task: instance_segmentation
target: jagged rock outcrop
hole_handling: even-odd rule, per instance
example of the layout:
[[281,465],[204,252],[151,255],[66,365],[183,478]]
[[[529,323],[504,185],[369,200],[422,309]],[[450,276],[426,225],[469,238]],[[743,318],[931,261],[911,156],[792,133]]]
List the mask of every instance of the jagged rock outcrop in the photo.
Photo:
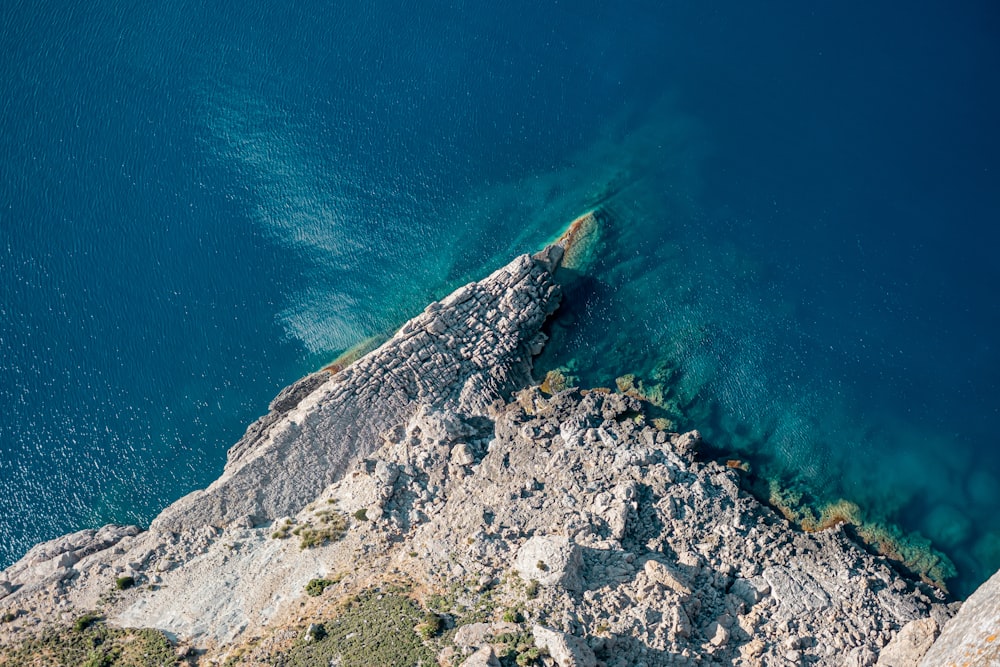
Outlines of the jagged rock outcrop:
[[[839,528],[812,535],[792,530],[785,520],[740,490],[736,472],[714,463],[696,463],[689,451],[698,434],[673,435],[645,423],[638,400],[618,394],[565,392],[548,399],[532,388],[494,415],[493,440],[460,485],[427,484],[431,472],[417,467],[396,477],[382,495],[409,498],[408,510],[428,519],[419,525],[403,524],[403,514],[383,514],[384,531],[407,530],[407,541],[430,580],[442,584],[486,572],[497,576],[511,569],[540,584],[536,601],[525,604],[545,619],[537,625],[577,638],[566,645],[586,643],[606,665],[695,664],[696,658],[726,664],[784,664],[785,660],[823,665],[873,665],[880,650],[911,620],[932,617],[946,619],[948,612],[930,588],[903,580],[887,564],[854,545]],[[398,465],[403,448],[388,445],[372,456],[367,469]],[[335,485],[334,497],[347,497],[366,472]],[[412,459],[415,450],[449,447],[448,443],[410,442],[407,449]],[[540,645],[551,649],[551,634],[536,635]]]
[[478,416],[494,401],[503,400],[530,381],[531,359],[545,344],[539,328],[557,306],[561,293],[550,272],[558,260],[559,249],[534,257],[523,255],[480,282],[467,284],[405,324],[392,338],[376,350],[337,373],[322,372],[307,377],[285,390],[272,404],[270,413],[251,426],[246,435],[231,450],[223,475],[205,491],[197,491],[173,504],[155,520],[154,527],[175,532],[194,526],[209,525],[222,526],[239,517],[251,516],[256,523],[297,512],[328,484],[340,477],[353,461],[380,447],[384,431],[407,419],[421,404]]

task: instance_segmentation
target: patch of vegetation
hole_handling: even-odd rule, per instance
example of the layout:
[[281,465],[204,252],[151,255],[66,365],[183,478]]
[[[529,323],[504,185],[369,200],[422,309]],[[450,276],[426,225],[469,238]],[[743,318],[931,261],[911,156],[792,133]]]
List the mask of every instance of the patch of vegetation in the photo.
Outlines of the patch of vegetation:
[[126,590],[133,587],[135,584],[135,579],[131,576],[125,576],[116,578],[115,586],[116,590]]
[[503,633],[494,637],[494,643],[499,645],[497,653],[502,665],[506,667],[515,664],[521,667],[537,664],[540,658],[544,653],[534,645],[534,636],[529,632],[519,632],[515,633]]
[[454,609],[457,603],[457,590],[453,588],[446,594],[434,594],[427,597],[426,602],[427,607],[434,612],[443,613],[449,613]]
[[388,667],[411,667],[418,664],[429,666],[436,664],[435,653],[414,630],[419,625],[427,622],[427,616],[413,600],[402,595],[390,594],[374,589],[359,594],[337,618],[323,622],[327,634],[324,638],[309,642],[301,641],[284,654],[272,656],[271,662],[277,667],[326,667],[332,663],[343,667],[366,667],[373,665]]
[[95,613],[86,613],[75,620],[73,627],[74,632],[82,632],[101,619],[99,615]]
[[549,567],[544,561],[540,560],[536,563],[536,568],[541,571],[548,571]]
[[313,578],[306,584],[305,589],[306,594],[312,597],[316,597],[322,595],[326,588],[337,583],[339,580],[334,580],[322,578]]
[[508,608],[503,612],[502,620],[507,623],[521,623],[524,621],[524,617],[521,611],[516,608]]
[[5,612],[0,618],[0,623],[8,623],[14,621],[17,617],[16,613],[10,612]]
[[416,631],[423,640],[428,640],[439,635],[443,627],[442,619],[436,614],[432,612],[428,612],[421,623],[416,626]]
[[164,635],[158,631],[150,629],[123,629],[110,627],[101,622],[97,614],[87,614],[77,619],[71,626],[52,628],[16,647],[8,647],[0,651],[0,665],[7,667],[19,667],[25,665],[57,665],[71,667],[174,667],[179,663],[174,649]]
[[530,665],[538,664],[540,657],[544,654],[542,650],[536,647],[531,647],[520,653],[516,657],[515,662],[520,667],[526,667]]
[[277,528],[272,534],[271,537],[274,539],[283,539],[287,538],[291,529],[292,523],[292,519],[286,519],[284,523]]
[[539,580],[533,579],[526,585],[525,592],[528,599],[536,599],[539,593],[540,585]]
[[346,531],[347,523],[345,516],[335,511],[324,511],[315,512],[315,516],[321,521],[318,525],[307,523],[296,527],[290,532],[300,538],[300,548],[305,549],[323,545],[328,542],[340,540]]
[[368,521],[367,514],[367,508],[361,508],[354,512],[353,516],[356,520],[361,521]]

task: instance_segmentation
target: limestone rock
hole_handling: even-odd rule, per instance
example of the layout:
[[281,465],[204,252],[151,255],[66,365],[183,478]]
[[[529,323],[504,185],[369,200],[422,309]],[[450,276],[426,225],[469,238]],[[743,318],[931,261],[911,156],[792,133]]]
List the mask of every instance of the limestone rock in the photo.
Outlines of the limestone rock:
[[691,595],[691,589],[682,581],[683,577],[674,569],[657,560],[650,559],[645,562],[644,570],[649,579],[670,589],[682,595]]
[[[345,473],[355,461],[372,453],[381,443],[381,434],[395,425],[405,423],[420,406],[482,416],[495,401],[508,399],[513,392],[531,382],[531,353],[544,320],[557,308],[561,293],[545,261],[524,254],[481,281],[467,285],[405,324],[390,340],[344,369],[335,368],[308,376],[287,389],[271,404],[271,411],[249,428],[245,436],[232,448],[223,475],[205,490],[191,493],[162,512],[153,523],[158,529],[177,532],[186,527],[209,524],[223,526],[246,514],[260,524],[286,514],[294,514]],[[456,434],[448,429],[457,422],[437,424],[432,437],[446,438]]]
[[492,647],[488,646],[483,646],[469,656],[465,661],[461,663],[461,667],[500,667],[500,663],[493,651]]
[[569,591],[579,591],[582,586],[580,571],[582,560],[578,546],[566,537],[554,536],[537,536],[531,538],[519,548],[514,566],[524,581],[536,580],[544,586],[558,586]]
[[718,622],[714,622],[706,631],[706,636],[708,637],[711,644],[717,647],[723,646],[725,644],[729,641],[730,634],[726,627]]
[[535,624],[532,629],[536,647],[545,649],[559,667],[596,667],[597,663],[596,657],[593,651],[586,641],[582,638],[552,630]]
[[877,667],[917,667],[937,636],[938,628],[936,621],[928,617],[913,620],[906,624],[894,638],[882,649],[877,663]]
[[492,634],[492,626],[487,623],[471,623],[459,627],[453,638],[453,642],[456,646],[464,648],[475,648],[485,645]]
[[940,665],[959,664],[971,667],[992,667],[1000,664],[1000,570],[978,588],[962,605],[958,613],[944,627],[920,663],[920,667],[935,667]]
[[790,568],[780,565],[776,565],[765,570],[763,576],[770,586],[773,595],[779,603],[785,615],[791,617],[799,616],[805,612],[822,610],[831,604],[829,596],[822,586],[807,572]]
[[462,466],[474,464],[475,458],[470,450],[468,445],[464,443],[459,443],[452,448],[450,457],[453,464]]

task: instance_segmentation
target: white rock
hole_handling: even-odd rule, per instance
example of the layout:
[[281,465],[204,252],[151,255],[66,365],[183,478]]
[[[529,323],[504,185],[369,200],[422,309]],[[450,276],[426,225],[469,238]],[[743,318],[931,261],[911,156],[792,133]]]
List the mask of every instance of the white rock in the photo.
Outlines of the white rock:
[[514,566],[524,581],[536,580],[545,586],[559,586],[570,591],[579,591],[583,587],[579,571],[582,566],[582,559],[578,546],[566,537],[556,536],[534,536],[524,543],[518,551]]
[[[930,648],[920,665],[924,667],[935,667],[954,663],[986,667],[1000,664],[1000,571],[984,583],[964,602],[957,615],[945,624],[940,635]],[[971,662],[969,656],[975,656],[976,660]]]
[[65,573],[66,570],[75,564],[80,560],[71,552],[64,552],[49,560],[43,562],[37,565],[33,569],[33,574],[36,578],[41,579],[60,573]]
[[450,459],[453,464],[463,466],[470,465],[476,462],[469,446],[465,443],[459,443],[454,446],[451,451]]
[[931,646],[938,633],[938,624],[933,618],[923,618],[910,621],[900,631],[881,651],[877,663],[878,667],[917,667],[920,661]]
[[486,643],[487,639],[492,633],[490,624],[484,623],[472,623],[459,627],[454,636],[453,643],[457,646],[463,648],[473,648],[481,646]]
[[536,647],[547,650],[559,667],[596,667],[597,663],[596,656],[586,641],[582,638],[555,631],[535,624],[532,629]]
[[461,663],[461,667],[500,667],[500,664],[493,651],[492,647],[488,646],[483,646],[468,657],[465,661]]
[[682,595],[691,595],[691,588],[684,581],[682,575],[675,569],[657,560],[650,559],[645,562],[644,570],[648,578],[652,581],[662,585]]
[[709,638],[710,643],[715,646],[721,646],[727,643],[729,639],[729,632],[723,625],[715,621],[707,630],[706,634]]

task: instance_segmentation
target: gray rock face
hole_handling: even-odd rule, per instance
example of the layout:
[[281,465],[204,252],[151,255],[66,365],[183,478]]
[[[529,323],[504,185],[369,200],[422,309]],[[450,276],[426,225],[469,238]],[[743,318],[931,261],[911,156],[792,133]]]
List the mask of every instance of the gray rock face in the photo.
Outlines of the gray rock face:
[[[70,534],[36,545],[20,560],[5,571],[4,576],[11,582],[23,583],[27,582],[58,581],[71,575],[73,566],[87,557],[115,546],[125,538],[137,535],[140,531],[139,527],[129,526],[107,525],[98,530],[85,530]],[[0,583],[0,592],[7,588],[7,594],[13,592],[14,586],[8,582],[5,586]]]
[[256,422],[231,450],[223,475],[205,491],[196,491],[165,510],[154,522],[154,527],[175,532],[198,525],[222,526],[246,514],[261,522],[297,512],[330,483],[342,476],[350,464],[381,446],[384,432],[406,421],[421,405],[481,416],[493,402],[508,399],[512,392],[530,382],[531,357],[544,340],[539,327],[557,307],[561,293],[550,272],[561,251],[557,248],[534,258],[525,254],[483,280],[461,288],[405,324],[398,333],[380,347],[336,374],[325,372],[310,375],[282,392],[271,405],[271,412]]
[[769,568],[763,572],[763,577],[770,586],[771,592],[779,604],[782,615],[790,618],[799,616],[807,612],[814,612],[824,609],[829,606],[830,602],[829,596],[822,587],[805,571],[792,569],[781,565],[777,565]]
[[[409,515],[418,519],[405,525],[394,513],[384,515],[386,529],[405,536],[430,580],[437,585],[486,573],[500,580],[513,566],[520,586],[550,574],[554,580],[523,603],[528,621],[543,627],[535,633],[537,646],[547,646],[556,664],[591,664],[593,658],[611,667],[702,664],[781,665],[790,661],[813,665],[874,665],[881,649],[911,620],[947,613],[931,590],[901,579],[882,561],[854,545],[840,528],[805,535],[739,489],[737,473],[720,465],[693,461],[692,446],[699,436],[669,434],[634,416],[643,406],[627,395],[568,391],[549,397],[530,387],[493,415],[493,435],[485,454],[460,478],[430,483],[447,447],[426,440],[408,447],[387,446],[372,455],[373,460],[405,467],[406,461],[425,461],[427,465],[398,475],[389,496],[412,499]],[[334,485],[334,494],[342,499],[369,474],[362,474]]]
[[1000,664],[1000,570],[975,591],[962,605],[957,615],[945,624],[940,636],[933,644],[920,663],[920,667],[936,667],[944,665],[961,665],[971,667],[995,667]]

